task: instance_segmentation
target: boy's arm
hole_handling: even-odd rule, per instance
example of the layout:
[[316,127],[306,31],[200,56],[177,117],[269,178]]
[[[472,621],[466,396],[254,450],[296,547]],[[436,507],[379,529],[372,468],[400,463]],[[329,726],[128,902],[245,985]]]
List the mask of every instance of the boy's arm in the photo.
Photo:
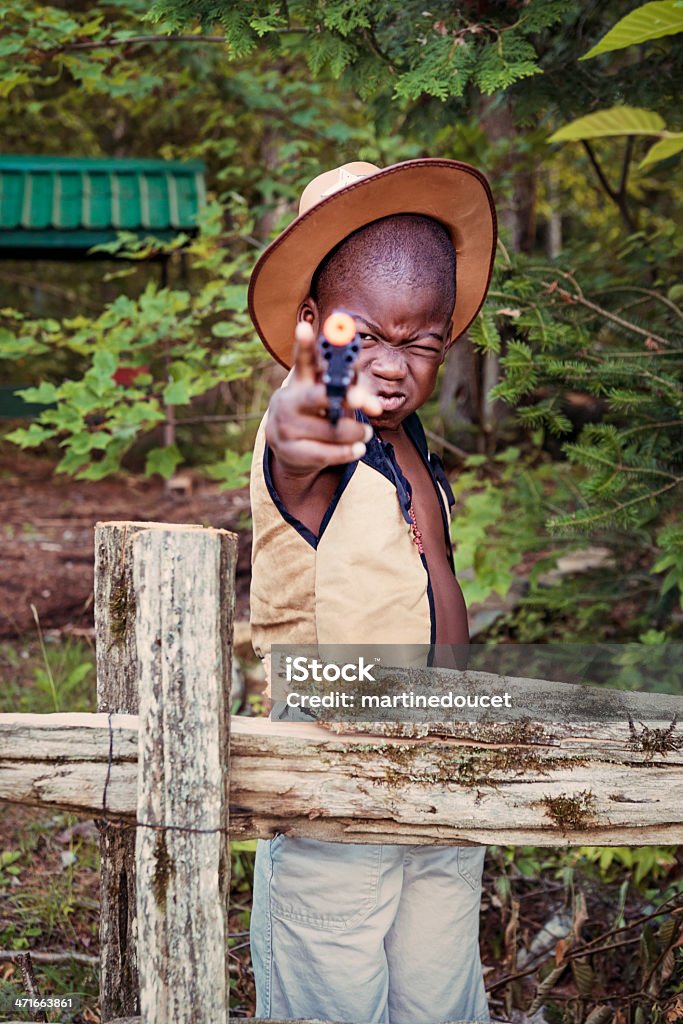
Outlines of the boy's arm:
[[[271,398],[265,436],[272,454],[271,473],[276,490],[288,511],[316,534],[339,481],[343,465],[363,457],[365,445],[372,435],[372,428],[349,417],[342,417],[334,427],[325,415],[328,404],[325,387],[317,378],[315,335],[309,324],[299,323],[296,333],[294,374],[288,386],[278,390]],[[381,402],[357,384],[348,391],[347,404],[350,409],[360,408],[369,416],[381,414]]]

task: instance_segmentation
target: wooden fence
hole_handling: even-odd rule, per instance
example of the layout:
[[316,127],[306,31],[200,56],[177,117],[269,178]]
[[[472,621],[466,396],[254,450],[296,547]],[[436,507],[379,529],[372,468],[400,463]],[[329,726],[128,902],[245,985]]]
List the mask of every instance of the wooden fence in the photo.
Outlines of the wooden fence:
[[[683,740],[675,720],[682,698],[599,690],[592,696],[614,724],[584,724],[524,722],[505,725],[460,724],[447,736],[338,735],[313,726],[229,715],[236,537],[225,530],[131,522],[98,524],[96,529],[95,600],[98,689],[97,714],[0,715],[0,799],[75,811],[95,817],[101,835],[101,1020],[127,1024],[221,1024],[228,1019],[229,983],[228,952],[229,838],[285,834],[351,842],[577,845],[637,845],[683,842]],[[506,679],[519,695],[544,688],[550,701],[564,692],[562,683]],[[456,685],[481,692],[501,678],[468,672]],[[636,725],[639,709],[655,705],[658,720]]]

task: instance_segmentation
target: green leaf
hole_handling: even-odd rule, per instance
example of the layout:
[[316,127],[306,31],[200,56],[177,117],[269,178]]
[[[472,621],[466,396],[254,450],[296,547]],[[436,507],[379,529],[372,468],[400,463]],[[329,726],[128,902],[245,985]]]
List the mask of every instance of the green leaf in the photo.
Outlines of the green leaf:
[[72,435],[70,447],[76,454],[83,455],[95,449],[105,450],[111,441],[111,434],[105,431],[96,431],[92,433],[86,431]]
[[219,338],[232,337],[235,333],[235,327],[233,323],[229,321],[220,321],[212,325],[211,331],[214,336]]
[[42,381],[39,387],[35,387],[29,388],[16,392],[25,402],[49,404],[57,400],[57,390],[54,384],[46,381]]
[[22,448],[29,447],[35,447],[54,435],[54,431],[39,426],[36,422],[32,422],[28,429],[19,428],[5,435],[5,439],[13,442]]
[[0,82],[0,96],[4,98],[8,96],[11,91],[16,87],[28,83],[31,79],[28,73],[14,69],[9,75],[5,75]]
[[518,462],[520,455],[520,448],[512,446],[494,455],[494,460],[507,463]]
[[622,106],[599,111],[580,118],[561,128],[548,138],[547,142],[579,141],[609,136],[628,135],[645,135],[658,134],[665,129],[665,123],[658,113],[644,109]]
[[492,314],[488,309],[483,309],[469,329],[471,342],[485,352],[500,352],[501,341]]
[[166,479],[171,477],[176,467],[182,460],[182,456],[176,445],[172,444],[163,448],[155,448],[150,450],[147,454],[145,469],[146,476],[158,472]]
[[661,139],[653,144],[644,158],[639,165],[640,168],[645,167],[674,155],[683,149],[683,132],[678,132]]
[[675,34],[683,30],[683,7],[675,0],[655,0],[636,9],[617,22],[602,39],[602,40],[579,60],[590,59],[600,54],[620,49],[652,39]]
[[176,380],[167,385],[163,393],[163,399],[166,404],[171,405],[181,405],[188,404],[190,400],[189,389],[187,381],[181,380]]
[[98,480],[102,479],[111,473],[116,472],[119,468],[117,460],[114,456],[106,456],[102,460],[86,464],[86,467],[74,475],[75,479],[94,480]]
[[82,663],[74,667],[69,674],[68,679],[69,688],[71,689],[85,678],[93,669],[93,665],[89,662],[82,662]]
[[[228,285],[221,288],[218,303],[219,310],[241,311],[245,311],[247,307],[247,294],[244,285]],[[234,325],[233,325],[229,333],[234,333]],[[218,336],[222,336],[218,332],[214,332]]]
[[75,474],[78,469],[83,465],[85,461],[84,457],[71,449],[69,449],[57,465],[54,470],[59,473]]
[[93,359],[93,367],[95,375],[98,379],[104,379],[108,380],[112,376],[116,369],[116,360],[114,354],[108,351],[103,349],[96,352]]
[[229,449],[225,451],[223,461],[207,465],[205,469],[211,478],[220,482],[220,490],[226,490],[240,488],[248,484],[252,457],[252,451],[241,454]]

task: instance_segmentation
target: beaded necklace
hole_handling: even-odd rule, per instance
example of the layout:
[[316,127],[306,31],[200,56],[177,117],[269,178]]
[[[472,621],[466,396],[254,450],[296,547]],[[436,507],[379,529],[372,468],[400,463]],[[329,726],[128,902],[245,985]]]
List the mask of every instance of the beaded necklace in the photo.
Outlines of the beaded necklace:
[[[408,512],[411,522],[411,529],[412,539],[417,547],[420,554],[424,555],[424,549],[422,537],[422,533],[418,525],[414,508],[412,496],[412,490]],[[384,444],[380,431],[376,429],[375,431],[380,441]]]
[[422,541],[422,534],[418,527],[412,500],[412,496],[409,509],[409,513],[411,520],[411,528],[413,540],[417,547],[420,554],[424,554],[424,549]]

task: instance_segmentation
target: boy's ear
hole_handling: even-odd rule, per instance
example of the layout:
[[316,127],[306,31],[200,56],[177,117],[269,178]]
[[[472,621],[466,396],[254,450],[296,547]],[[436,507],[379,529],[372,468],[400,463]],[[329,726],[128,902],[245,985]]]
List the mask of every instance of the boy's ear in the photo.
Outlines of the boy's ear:
[[300,305],[297,311],[297,324],[301,322],[306,322],[310,324],[317,335],[319,328],[319,313],[317,305],[314,299],[309,295]]

